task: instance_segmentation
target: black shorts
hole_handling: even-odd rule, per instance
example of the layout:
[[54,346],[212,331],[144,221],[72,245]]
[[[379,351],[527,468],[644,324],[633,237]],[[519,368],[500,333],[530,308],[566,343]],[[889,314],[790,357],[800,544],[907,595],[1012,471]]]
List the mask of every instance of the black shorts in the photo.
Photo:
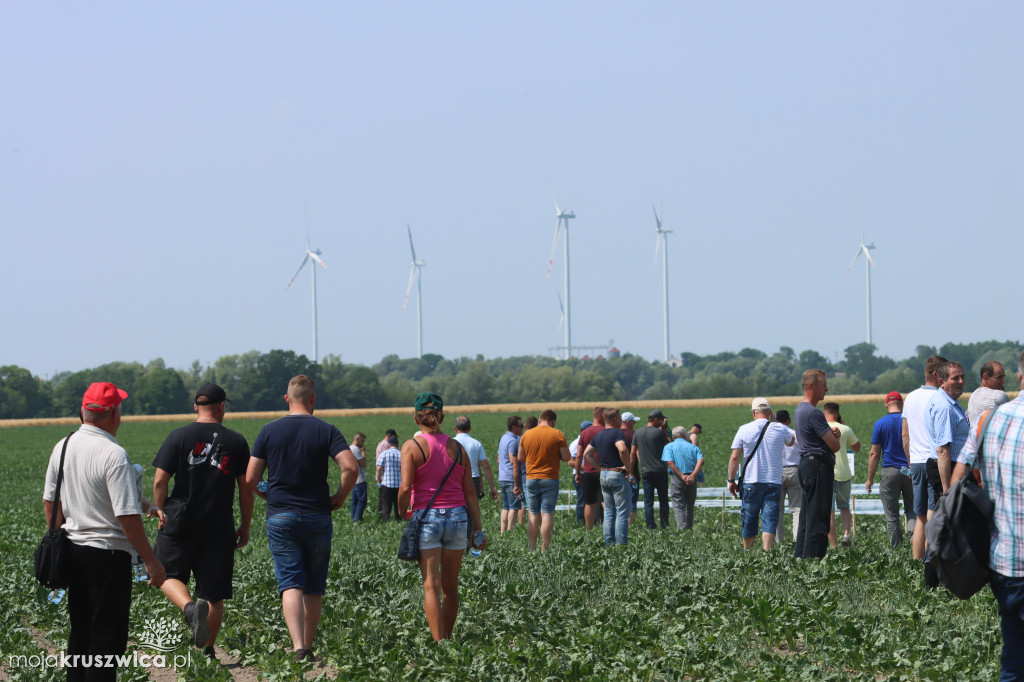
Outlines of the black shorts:
[[155,555],[164,567],[168,578],[175,579],[187,584],[191,575],[195,575],[196,585],[193,595],[214,603],[233,596],[232,586],[235,546],[235,536],[206,537],[188,534],[171,537],[159,532],[154,547]]
[[602,493],[600,479],[600,472],[584,472],[582,475],[583,493],[585,504],[590,505],[597,504],[602,501]]
[[484,496],[482,485],[481,477],[477,476],[472,478],[477,497],[482,499]]
[[936,502],[943,493],[941,478],[938,467],[938,463],[937,459],[927,459],[926,464],[927,478],[929,484],[933,490]]

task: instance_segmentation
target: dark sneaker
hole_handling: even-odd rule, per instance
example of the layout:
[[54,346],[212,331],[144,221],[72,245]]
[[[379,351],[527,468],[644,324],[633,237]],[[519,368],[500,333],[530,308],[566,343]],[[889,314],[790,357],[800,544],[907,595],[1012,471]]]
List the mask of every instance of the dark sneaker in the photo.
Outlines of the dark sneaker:
[[206,646],[204,650],[204,655],[208,658],[213,661],[218,661],[214,647],[212,646]]
[[844,536],[841,543],[843,547],[847,547],[847,548],[852,546],[852,540],[850,535],[844,535]]
[[295,662],[300,662],[306,659],[307,655],[311,652],[305,649],[298,649],[293,652],[292,661]]
[[209,611],[209,605],[207,601],[203,599],[199,599],[186,605],[184,611],[185,619],[192,633],[192,639],[194,647],[205,648],[209,637],[209,629],[207,623],[207,619]]

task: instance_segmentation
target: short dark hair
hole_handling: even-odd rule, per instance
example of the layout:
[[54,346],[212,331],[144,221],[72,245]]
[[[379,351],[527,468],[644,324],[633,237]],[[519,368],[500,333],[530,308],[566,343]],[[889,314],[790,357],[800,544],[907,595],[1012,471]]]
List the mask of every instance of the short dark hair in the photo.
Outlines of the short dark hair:
[[925,371],[926,379],[931,376],[931,374],[938,371],[942,365],[948,362],[947,358],[937,355],[933,355],[926,360],[925,367]]
[[543,410],[540,414],[540,419],[548,422],[553,423],[557,420],[557,415],[555,411],[549,408]]
[[787,410],[779,410],[776,414],[776,420],[781,423],[788,424],[791,420],[791,416]]
[[385,432],[385,436],[397,436],[397,432],[393,429],[388,428]]
[[959,368],[962,372],[963,367],[960,363],[953,361],[948,361],[940,366],[937,372],[937,378],[941,381],[946,381],[949,377],[950,372],[954,368]]
[[454,426],[457,431],[464,432],[470,430],[471,426],[471,420],[466,416],[460,416],[455,419]]
[[822,411],[828,413],[836,415],[840,415],[840,408],[838,403],[834,402],[827,402],[822,405]]
[[595,421],[599,419],[599,418],[603,420],[604,411],[604,407],[598,406],[593,408],[592,416]]
[[538,420],[536,416],[530,416],[525,419],[527,429],[531,429],[537,426]]
[[522,421],[520,416],[516,415],[513,415],[508,417],[506,422],[507,426],[507,430],[510,431],[514,428],[522,425]]

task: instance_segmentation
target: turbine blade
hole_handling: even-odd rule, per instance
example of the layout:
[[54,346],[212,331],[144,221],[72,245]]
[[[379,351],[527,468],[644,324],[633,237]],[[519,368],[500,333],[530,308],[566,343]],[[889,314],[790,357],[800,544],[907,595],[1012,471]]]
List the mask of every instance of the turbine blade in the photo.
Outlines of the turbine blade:
[[652,204],[652,211],[654,212],[654,216],[656,220],[656,228],[660,233],[662,226],[662,222],[655,207]]
[[870,255],[868,248],[864,248],[864,254],[870,264],[872,268],[876,268],[875,264],[873,260]]
[[562,210],[559,206],[553,192],[551,192],[551,196],[556,209],[556,215],[560,216],[562,212]]
[[413,264],[417,261],[411,233],[411,228],[407,223],[407,227],[411,251]]
[[412,285],[417,272],[417,268],[414,263],[411,270],[406,293],[405,294],[405,299],[403,305],[403,312],[405,311],[407,306],[409,297],[411,290]]
[[561,219],[559,218],[556,225],[556,229],[548,265],[547,272],[546,281],[550,281],[550,276],[553,264],[553,259],[556,251],[561,228]]
[[661,244],[662,238],[659,233],[656,238],[656,249],[653,262],[652,269],[652,276],[656,272],[657,266],[657,261]]
[[565,312],[563,303],[559,292],[556,292],[561,312],[558,330],[560,334],[565,322]]
[[309,252],[307,251],[306,255],[299,267],[291,279],[286,287],[286,291],[288,290],[309,259]]
[[315,262],[321,265],[326,268],[327,267],[324,261],[320,257],[320,251],[318,250],[316,251],[307,251],[308,257],[312,258]]
[[844,272],[843,274],[844,278],[850,270],[852,266],[857,259],[862,254],[862,249],[858,249],[855,255]]

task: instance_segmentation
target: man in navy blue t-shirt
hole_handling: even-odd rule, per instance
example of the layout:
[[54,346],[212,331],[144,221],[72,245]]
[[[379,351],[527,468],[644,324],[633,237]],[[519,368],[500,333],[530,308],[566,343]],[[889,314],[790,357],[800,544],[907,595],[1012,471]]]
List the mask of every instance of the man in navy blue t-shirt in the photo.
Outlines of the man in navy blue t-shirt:
[[915,524],[913,515],[914,499],[913,484],[911,480],[909,462],[903,446],[902,435],[902,424],[903,398],[899,392],[893,391],[886,396],[887,415],[876,421],[873,430],[866,486],[867,493],[871,493],[875,473],[881,460],[881,478],[879,493],[885,515],[890,544],[894,549],[902,543],[903,532],[899,522],[899,499],[902,493],[908,529],[913,533]]
[[[267,533],[286,622],[294,648],[293,660],[312,658],[312,643],[322,610],[322,597],[325,591],[333,528],[331,512],[341,507],[358,477],[359,468],[344,437],[336,427],[313,416],[315,401],[315,382],[304,374],[290,379],[285,399],[289,406],[289,414],[263,427],[255,441],[246,475],[246,483],[252,491],[262,478],[264,470],[268,469],[267,512]],[[332,496],[327,484],[328,464],[333,459],[342,471],[338,490]]]
[[621,429],[622,421],[618,408],[605,408],[603,414],[605,426],[593,438],[582,455],[593,468],[600,468],[600,480],[605,510],[603,528],[606,545],[616,544],[625,545],[628,540],[628,520],[631,510],[631,485],[633,481],[632,468],[634,463],[625,437]]
[[840,448],[838,429],[830,427],[823,414],[815,407],[824,397],[828,390],[825,374],[822,370],[812,369],[804,372],[802,379],[804,399],[796,408],[794,418],[797,443],[800,454],[799,477],[802,489],[802,505],[794,553],[795,558],[825,557],[831,520],[834,482],[835,454]]

